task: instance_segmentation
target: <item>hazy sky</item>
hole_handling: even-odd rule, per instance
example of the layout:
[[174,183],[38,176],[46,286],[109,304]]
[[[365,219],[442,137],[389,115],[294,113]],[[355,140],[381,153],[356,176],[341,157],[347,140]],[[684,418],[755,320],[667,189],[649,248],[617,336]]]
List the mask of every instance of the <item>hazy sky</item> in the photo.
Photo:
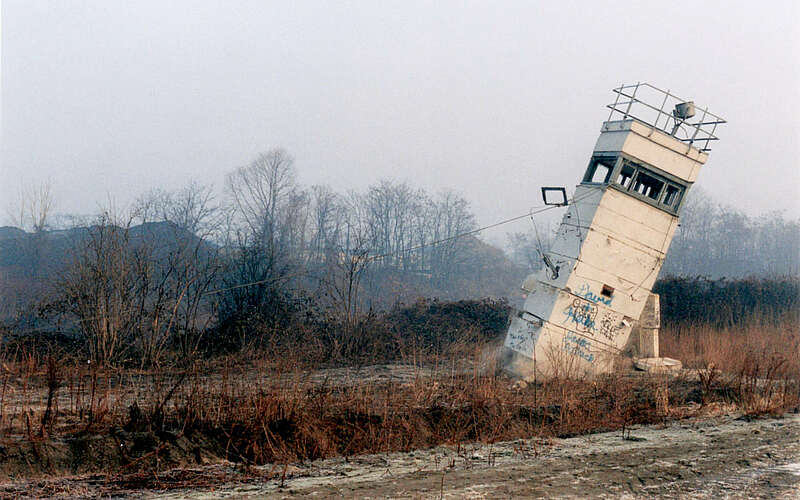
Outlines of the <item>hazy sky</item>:
[[467,196],[482,224],[519,214],[540,203],[540,185],[567,185],[570,193],[585,168],[612,96],[610,89],[622,82],[647,81],[704,105],[729,120],[697,183],[718,199],[756,215],[776,209],[800,217],[800,7],[794,2],[621,2],[463,2],[131,1],[60,1],[2,0],[2,132],[0,205],[5,208],[21,184],[51,180],[60,212],[89,213],[111,196],[123,204],[150,187],[178,188],[192,179],[222,187],[225,172],[249,162],[257,153],[281,145],[294,155],[302,184],[326,183],[340,190],[364,187],[388,176],[432,191],[450,187]]

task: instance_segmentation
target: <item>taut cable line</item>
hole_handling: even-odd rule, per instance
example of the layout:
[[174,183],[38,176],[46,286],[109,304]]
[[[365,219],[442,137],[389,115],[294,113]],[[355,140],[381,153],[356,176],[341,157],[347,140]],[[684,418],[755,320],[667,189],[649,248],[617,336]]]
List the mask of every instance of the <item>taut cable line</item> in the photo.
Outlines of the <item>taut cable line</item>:
[[[476,234],[497,227],[539,214],[552,209],[561,207],[559,205],[547,205],[532,208],[526,213],[506,219],[445,238],[403,249],[367,257],[367,262],[371,262],[399,254],[417,251],[421,249],[438,245]],[[207,291],[202,294],[204,296],[213,295],[233,290],[277,282],[307,275],[305,271],[304,272],[264,279]],[[100,319],[106,315],[96,315],[96,316],[71,320],[75,323],[81,323]],[[40,327],[19,332],[15,332],[18,336],[43,330]],[[592,193],[577,198],[573,198],[569,203],[574,203],[581,200]],[[138,308],[131,308],[130,311]]]

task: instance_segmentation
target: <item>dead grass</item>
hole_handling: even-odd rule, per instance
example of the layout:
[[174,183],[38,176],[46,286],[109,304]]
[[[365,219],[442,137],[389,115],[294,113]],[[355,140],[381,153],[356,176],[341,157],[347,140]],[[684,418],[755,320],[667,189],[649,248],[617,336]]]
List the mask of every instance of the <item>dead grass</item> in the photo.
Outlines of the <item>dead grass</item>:
[[754,357],[773,356],[784,359],[787,364],[787,368],[800,374],[800,325],[788,321],[776,325],[754,321],[744,326],[724,328],[714,328],[707,325],[694,325],[670,326],[660,332],[660,351],[662,355],[681,360],[688,368],[705,368],[712,364],[718,369],[727,372],[736,372]]
[[[244,464],[281,464],[337,456],[410,450],[448,444],[458,447],[467,442],[493,442],[533,437],[569,436],[606,430],[620,430],[624,438],[632,425],[664,422],[721,408],[749,414],[778,413],[797,408],[800,400],[797,329],[748,327],[741,329],[715,330],[704,328],[663,331],[663,354],[680,359],[697,372],[676,377],[620,372],[594,379],[564,376],[536,384],[515,383],[497,370],[496,343],[476,342],[472,331],[466,341],[455,341],[434,352],[407,349],[400,371],[388,365],[325,369],[298,351],[229,355],[179,369],[132,370],[103,367],[60,353],[44,355],[19,351],[3,358],[0,400],[0,438],[5,450],[3,474],[28,475],[89,472],[127,474],[226,460]],[[382,370],[395,375],[379,376]]]
[[800,328],[796,323],[788,321],[776,324],[753,321],[742,327],[717,329],[706,326],[689,326],[673,327],[663,330],[660,337],[662,355],[682,360],[686,367],[695,369],[702,386],[704,402],[710,402],[717,392],[736,405],[747,414],[778,413],[797,406],[800,394]]

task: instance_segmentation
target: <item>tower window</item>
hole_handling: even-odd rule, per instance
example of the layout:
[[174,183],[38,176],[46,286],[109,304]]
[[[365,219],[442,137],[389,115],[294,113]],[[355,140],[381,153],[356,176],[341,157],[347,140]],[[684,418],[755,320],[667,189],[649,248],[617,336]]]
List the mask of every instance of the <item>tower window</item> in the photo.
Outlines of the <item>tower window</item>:
[[635,168],[626,162],[622,167],[620,171],[617,179],[617,183],[623,187],[628,188],[635,173]]
[[[624,156],[616,163],[616,168],[612,170],[613,185],[623,191],[633,194],[638,198],[652,205],[657,206],[673,214],[677,214],[687,187],[679,180],[654,172],[646,166],[638,163]],[[589,174],[597,176],[595,165],[599,160],[596,156],[592,161],[583,182],[588,182]]]
[[640,170],[633,183],[632,190],[642,195],[657,201],[665,183],[650,174]]
[[617,157],[594,157],[592,160],[583,180],[584,183],[606,184],[610,181],[611,175],[617,160]]
[[673,208],[677,206],[680,201],[681,195],[683,190],[679,187],[671,184],[667,186],[664,197],[662,203],[667,206]]

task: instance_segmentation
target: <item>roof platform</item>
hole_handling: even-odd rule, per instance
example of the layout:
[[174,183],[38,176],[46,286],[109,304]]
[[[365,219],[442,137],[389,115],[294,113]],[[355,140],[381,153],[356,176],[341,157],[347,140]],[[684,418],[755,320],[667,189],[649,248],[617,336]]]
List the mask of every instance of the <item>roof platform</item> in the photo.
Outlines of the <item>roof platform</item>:
[[725,119],[708,111],[707,107],[700,109],[693,102],[672,94],[669,90],[665,91],[647,83],[639,82],[631,85],[622,85],[612,90],[616,95],[615,101],[607,106],[610,110],[608,121],[633,119],[655,129],[659,130],[704,153],[711,150],[710,143],[719,139],[716,135],[717,126],[726,123]]

